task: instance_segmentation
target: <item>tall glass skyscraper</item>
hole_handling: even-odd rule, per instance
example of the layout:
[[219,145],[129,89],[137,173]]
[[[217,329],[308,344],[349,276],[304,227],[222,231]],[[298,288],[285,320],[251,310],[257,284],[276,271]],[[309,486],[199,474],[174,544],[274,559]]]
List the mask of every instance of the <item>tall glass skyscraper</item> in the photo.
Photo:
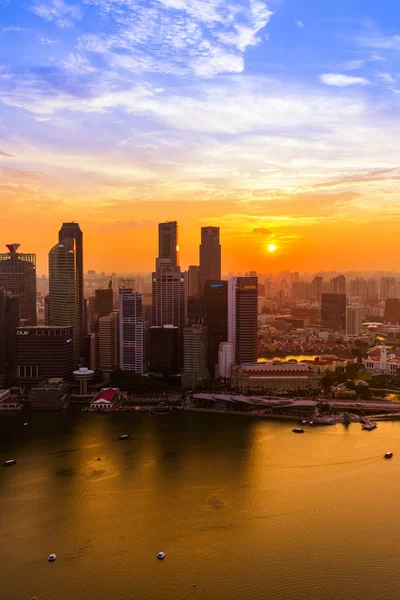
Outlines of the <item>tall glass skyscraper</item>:
[[84,278],[83,255],[83,234],[78,223],[74,222],[67,222],[62,224],[62,226],[59,232],[59,242],[66,240],[71,238],[75,240],[76,266],[78,286],[79,325],[79,334],[80,356],[84,356],[85,315],[84,292]]
[[168,222],[160,223],[158,227],[159,233],[159,259],[165,259],[169,260],[171,266],[179,266],[179,233],[177,221],[172,222]]
[[66,238],[52,248],[49,253],[49,313],[48,320],[50,326],[68,326],[72,327],[73,333],[73,346],[74,368],[79,365],[80,355],[80,315],[79,292],[79,275],[77,269],[77,261],[76,244],[74,238]]
[[26,320],[28,325],[36,325],[36,255],[17,252],[20,244],[7,244],[9,252],[0,254],[0,288],[3,288],[14,296],[18,297],[19,301],[20,319]]
[[141,375],[147,374],[149,353],[148,348],[149,331],[148,322],[143,320],[143,295],[135,292],[130,288],[120,288],[119,315],[120,365],[121,369],[131,371]]
[[209,227],[201,227],[200,261],[199,273],[200,275],[200,293],[204,292],[204,286],[207,281],[217,281],[221,280],[221,255],[220,234],[219,227]]

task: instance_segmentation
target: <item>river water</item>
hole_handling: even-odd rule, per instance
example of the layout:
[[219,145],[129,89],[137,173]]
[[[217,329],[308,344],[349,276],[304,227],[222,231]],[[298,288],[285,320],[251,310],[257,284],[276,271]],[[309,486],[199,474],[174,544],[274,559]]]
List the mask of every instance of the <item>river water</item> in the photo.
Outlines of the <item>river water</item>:
[[[39,600],[207,600],[318,600],[395,599],[397,595],[400,560],[400,513],[399,490],[400,462],[400,422],[381,422],[375,431],[365,432],[357,425],[307,429],[304,435],[292,434],[292,424],[238,416],[173,412],[157,416],[127,412],[110,415],[83,413],[72,407],[61,414],[0,415],[0,459],[16,458],[17,466],[0,469],[0,574],[2,600],[28,600],[35,594]],[[164,550],[168,557],[159,563],[154,555]],[[47,563],[48,554],[57,553],[56,563]],[[118,441],[120,433],[130,433],[129,441]],[[387,450],[395,452],[392,460],[382,459]]]

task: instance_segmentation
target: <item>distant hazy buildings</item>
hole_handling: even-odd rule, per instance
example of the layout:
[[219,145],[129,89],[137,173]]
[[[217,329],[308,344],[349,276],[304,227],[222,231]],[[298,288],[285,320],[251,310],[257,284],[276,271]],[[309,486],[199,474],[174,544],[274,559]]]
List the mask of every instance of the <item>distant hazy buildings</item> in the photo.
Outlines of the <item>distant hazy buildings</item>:
[[346,279],[344,275],[340,275],[335,277],[330,280],[330,292],[334,294],[346,294]]
[[382,277],[380,280],[380,300],[386,300],[390,298],[396,298],[396,279],[393,277]]
[[36,255],[17,252],[20,244],[7,244],[9,252],[0,254],[0,288],[4,288],[19,299],[19,306],[20,318],[25,324],[36,325],[37,320],[36,311]]
[[326,328],[340,331],[344,331],[346,326],[346,294],[340,293],[328,293],[322,294],[321,303],[321,325]]
[[202,385],[209,376],[207,365],[207,331],[205,327],[201,325],[192,325],[184,328],[183,336],[184,352],[184,369],[182,379],[182,386],[187,389],[194,389]]
[[73,328],[69,326],[29,326],[16,328],[16,347],[17,381],[19,385],[31,385],[46,379],[53,378],[69,379],[74,369],[73,342]]
[[147,374],[148,370],[148,345],[149,331],[148,322],[143,320],[143,295],[135,292],[129,288],[120,288],[119,313],[119,361],[121,369],[134,372],[141,375]]
[[202,293],[206,282],[211,281],[216,281],[221,280],[221,255],[220,234],[219,227],[209,227],[201,227],[200,261],[200,293]]
[[68,326],[72,327],[73,335],[73,346],[74,368],[78,367],[80,360],[80,315],[79,292],[79,275],[76,266],[76,246],[75,239],[71,238],[66,238],[54,246],[49,253],[49,314],[48,321],[50,326]]

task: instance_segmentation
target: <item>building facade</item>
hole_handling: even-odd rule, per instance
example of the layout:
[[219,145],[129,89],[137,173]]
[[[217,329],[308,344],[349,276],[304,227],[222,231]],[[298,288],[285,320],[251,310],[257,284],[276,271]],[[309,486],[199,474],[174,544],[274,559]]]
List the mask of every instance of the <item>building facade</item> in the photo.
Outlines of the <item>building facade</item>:
[[79,285],[78,274],[76,266],[76,246],[74,238],[68,238],[56,244],[50,251],[49,256],[49,315],[48,320],[50,326],[68,326],[72,327],[73,334],[74,368],[77,368],[80,362],[81,351],[80,340],[80,314]]
[[250,393],[260,393],[268,391],[275,392],[316,391],[320,389],[320,377],[316,369],[306,364],[300,363],[281,363],[277,361],[271,361],[264,363],[251,363],[236,365],[232,368],[231,383],[233,389],[237,392],[245,394]]
[[121,369],[134,372],[141,375],[148,374],[149,345],[148,341],[149,337],[149,331],[148,322],[143,320],[143,295],[135,292],[130,288],[120,288],[119,313],[119,363]]
[[234,366],[234,345],[230,342],[221,342],[219,346],[218,369],[218,377],[225,379],[230,379],[233,366]]
[[219,227],[209,227],[201,227],[200,261],[199,273],[200,287],[200,293],[203,293],[206,282],[213,281],[217,281],[221,280],[221,256],[220,233]]
[[150,328],[150,372],[156,374],[168,377],[179,373],[179,360],[180,338],[179,328],[172,325],[165,325],[163,326],[154,326]]
[[362,308],[358,306],[347,306],[346,311],[346,335],[349,336],[359,337],[362,332]]
[[75,241],[74,247],[76,268],[76,269],[78,304],[78,324],[79,340],[80,356],[84,356],[84,338],[86,325],[85,320],[84,286],[83,246],[83,234],[78,223],[74,222],[67,222],[62,224],[62,226],[59,232],[59,244],[67,240],[74,239]]
[[115,311],[105,316],[101,316],[98,320],[98,368],[105,373],[111,373],[114,369],[118,367],[119,359],[119,342],[118,338],[119,332],[119,312]]
[[400,355],[395,353],[388,352],[387,347],[383,345],[372,347],[368,354],[368,357],[362,360],[363,365],[366,371],[373,374],[378,375],[382,374],[387,375],[397,375],[400,371]]
[[169,222],[160,223],[158,227],[158,232],[159,250],[158,257],[161,259],[167,260],[172,267],[179,266],[179,230],[177,221]]
[[204,285],[204,296],[206,311],[207,337],[208,343],[208,355],[207,364],[210,376],[215,378],[218,361],[220,343],[228,341],[228,283],[225,281],[215,280],[213,281],[207,281]]
[[207,328],[201,325],[193,325],[184,328],[183,334],[184,356],[184,367],[182,379],[182,386],[186,389],[194,389],[202,385],[207,379],[209,375],[207,367]]
[[257,341],[258,323],[257,319],[258,307],[258,277],[238,277],[233,279],[230,288],[228,308],[229,316],[229,332],[228,341],[234,343],[235,347],[235,363],[242,363],[255,362],[257,359]]
[[346,294],[338,293],[323,293],[321,299],[321,323],[323,327],[339,331],[344,331],[346,326]]
[[20,244],[7,244],[9,252],[0,254],[0,288],[3,288],[12,295],[17,297],[19,301],[19,309],[20,317],[25,323],[33,326],[37,324],[36,271],[36,255],[17,252]]

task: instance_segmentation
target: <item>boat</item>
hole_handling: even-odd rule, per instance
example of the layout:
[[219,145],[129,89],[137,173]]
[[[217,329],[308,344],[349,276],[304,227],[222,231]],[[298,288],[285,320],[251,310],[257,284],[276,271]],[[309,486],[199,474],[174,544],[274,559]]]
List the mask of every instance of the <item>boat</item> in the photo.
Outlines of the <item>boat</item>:
[[387,452],[384,456],[385,459],[391,459],[393,455],[393,452]]
[[53,553],[48,556],[48,561],[50,562],[54,562],[56,559],[56,554]]
[[164,552],[158,552],[157,555],[157,559],[162,560],[166,557],[166,553]]
[[16,464],[16,460],[12,459],[11,459],[4,461],[4,466],[11,466]]
[[304,433],[304,430],[303,429],[295,428],[292,431],[295,433],[300,434]]
[[100,461],[101,459],[101,457],[98,457],[97,460]]
[[125,440],[129,439],[130,435],[129,437],[129,434],[122,434],[119,439],[121,440]]
[[365,423],[362,427],[363,430],[371,431],[372,430],[376,428],[378,428],[377,427],[376,423]]
[[25,421],[24,426],[27,426],[29,424],[26,422]]

